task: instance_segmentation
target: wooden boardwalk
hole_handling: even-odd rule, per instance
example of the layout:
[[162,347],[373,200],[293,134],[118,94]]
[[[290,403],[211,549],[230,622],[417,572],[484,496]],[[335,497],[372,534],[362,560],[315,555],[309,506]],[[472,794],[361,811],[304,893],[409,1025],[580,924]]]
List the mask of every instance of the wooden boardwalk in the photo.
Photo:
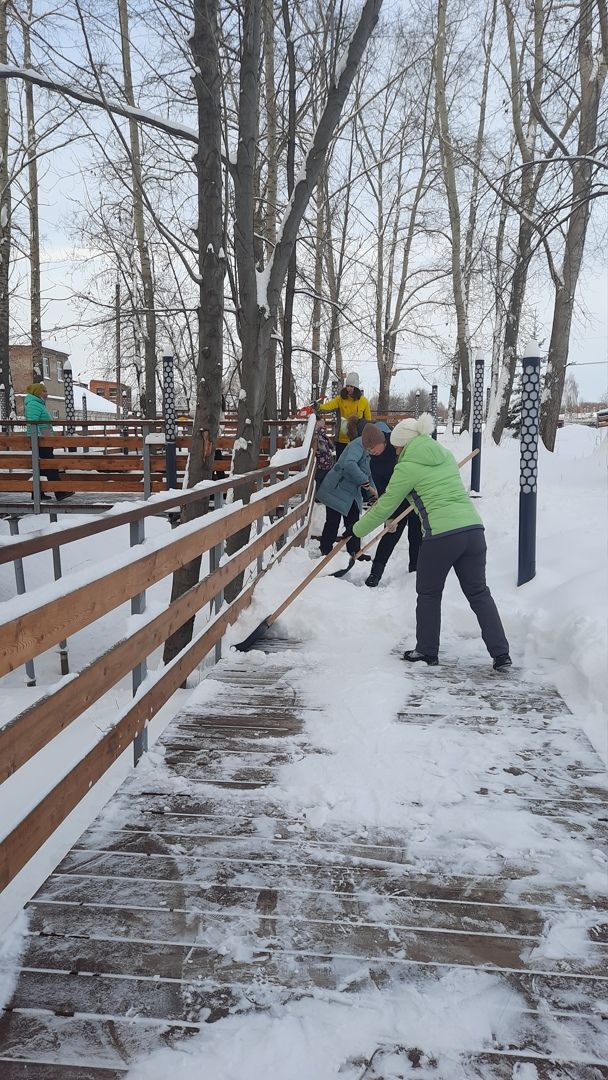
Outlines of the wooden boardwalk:
[[[490,740],[508,715],[511,757],[498,756],[479,781],[473,798],[481,816],[487,810],[506,817],[522,804],[541,821],[547,835],[577,837],[582,852],[579,884],[566,879],[541,849],[512,862],[497,857],[486,877],[458,876],[428,857],[422,870],[408,829],[315,828],[271,794],[283,764],[319,750],[306,736],[307,701],[290,675],[289,642],[268,643],[264,664],[241,656],[225,659],[207,676],[199,704],[181,711],[161,739],[28,905],[29,933],[15,994],[0,1023],[0,1075],[3,1080],[110,1080],[124,1075],[137,1055],[176,1044],[219,1018],[330,991],[344,999],[390,993],[406,984],[423,991],[448,972],[484,968],[512,992],[519,1012],[517,1045],[504,1040],[498,1027],[492,1045],[470,1050],[461,1066],[466,1079],[597,1080],[608,1077],[608,912],[585,894],[584,876],[602,871],[596,857],[608,834],[606,782],[601,763],[583,734],[572,729],[565,705],[554,690],[527,686],[516,676],[501,680],[482,671],[443,668],[431,684],[428,672],[415,671],[421,691],[410,696],[396,722]],[[423,1045],[376,1047],[371,1061],[359,1063],[368,1080],[418,1074],[452,1080]],[[569,913],[584,921],[590,946],[581,957],[551,959],[538,948],[550,922],[568,921]],[[454,824],[453,847],[466,841]]]

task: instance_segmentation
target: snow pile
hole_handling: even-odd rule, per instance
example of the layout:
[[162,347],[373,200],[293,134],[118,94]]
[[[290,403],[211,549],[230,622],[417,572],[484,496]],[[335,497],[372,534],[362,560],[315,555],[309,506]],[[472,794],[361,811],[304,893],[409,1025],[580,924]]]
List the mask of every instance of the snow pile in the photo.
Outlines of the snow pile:
[[28,918],[25,911],[21,911],[11,924],[0,936],[0,1010],[4,1009],[9,1002],[14,991],[17,979],[18,966],[23,948],[27,930]]
[[427,1064],[432,1072],[417,1075],[438,1075],[455,1080],[467,1080],[466,1066],[459,1065],[457,1054],[481,1049],[497,1038],[504,1043],[516,1042],[522,1001],[492,974],[467,969],[449,972],[424,987],[408,984],[391,994],[335,1000],[305,999],[274,1007],[267,1013],[242,1017],[234,1016],[209,1026],[177,1050],[162,1050],[129,1071],[127,1080],[164,1080],[169,1075],[177,1080],[241,1080],[245,1077],[275,1077],[287,1080],[360,1080],[370,1059],[382,1053],[383,1076],[403,1076],[410,1063],[403,1048],[424,1046],[421,1065]]

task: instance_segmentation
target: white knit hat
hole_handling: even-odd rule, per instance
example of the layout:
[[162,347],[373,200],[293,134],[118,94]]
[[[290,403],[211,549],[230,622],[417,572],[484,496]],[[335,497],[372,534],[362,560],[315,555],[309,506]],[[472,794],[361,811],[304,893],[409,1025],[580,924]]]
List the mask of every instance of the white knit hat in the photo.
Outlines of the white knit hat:
[[354,372],[349,372],[345,377],[344,381],[344,385],[359,388],[359,375]]
[[433,417],[428,413],[422,413],[418,419],[411,418],[400,421],[391,432],[390,439],[391,444],[396,447],[403,447],[413,439],[419,435],[431,435],[435,428],[435,422]]

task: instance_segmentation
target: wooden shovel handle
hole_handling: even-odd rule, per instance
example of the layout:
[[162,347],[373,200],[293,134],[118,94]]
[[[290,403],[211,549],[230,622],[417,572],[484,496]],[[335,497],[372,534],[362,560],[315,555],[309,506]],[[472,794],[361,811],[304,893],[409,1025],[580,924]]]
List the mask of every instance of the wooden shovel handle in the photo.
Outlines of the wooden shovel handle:
[[336,543],[332,550],[318,562],[314,568],[287,597],[283,602],[266,620],[267,624],[271,625],[308,585],[345,546],[348,541],[349,537],[344,537]]
[[[389,524],[385,524],[381,531],[375,534],[357,553],[352,556],[355,560],[359,559],[362,555],[396,525],[415,509],[411,505],[396,517],[391,519]],[[479,453],[479,449],[475,449],[458,463],[459,470]]]

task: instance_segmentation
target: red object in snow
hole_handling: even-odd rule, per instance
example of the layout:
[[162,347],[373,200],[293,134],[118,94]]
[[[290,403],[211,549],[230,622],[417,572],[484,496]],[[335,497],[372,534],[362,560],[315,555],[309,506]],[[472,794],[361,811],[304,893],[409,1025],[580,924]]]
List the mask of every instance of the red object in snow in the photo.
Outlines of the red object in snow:
[[296,419],[306,418],[312,414],[315,410],[317,405],[321,402],[325,400],[325,397],[321,397],[314,402],[312,402],[307,405],[303,406],[296,411],[295,416]]

